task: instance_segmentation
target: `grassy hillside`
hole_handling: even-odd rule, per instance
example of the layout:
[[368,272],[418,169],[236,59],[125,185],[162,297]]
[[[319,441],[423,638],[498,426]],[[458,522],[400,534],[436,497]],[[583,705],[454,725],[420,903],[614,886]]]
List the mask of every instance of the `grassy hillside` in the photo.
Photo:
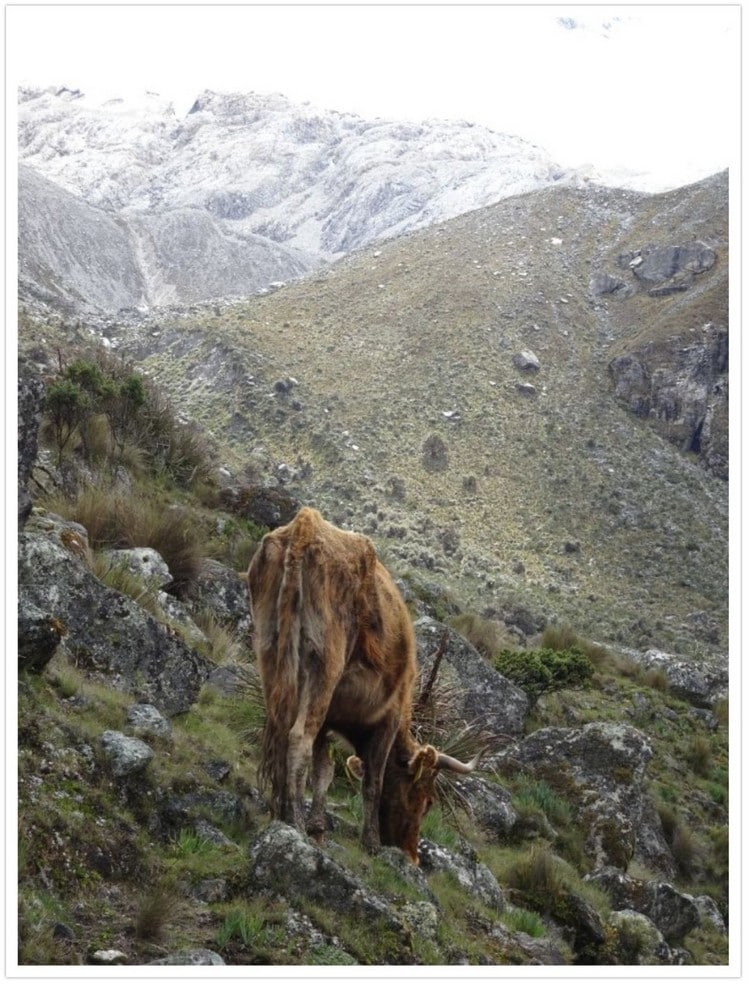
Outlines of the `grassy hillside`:
[[[160,313],[143,327],[110,330],[188,414],[208,429],[218,454],[235,475],[282,479],[299,499],[313,502],[337,522],[369,531],[395,569],[421,571],[477,610],[522,602],[549,620],[557,617],[603,640],[682,651],[700,657],[726,648],[727,487],[614,402],[608,364],[626,342],[726,318],[726,189],[720,178],[655,198],[610,190],[550,189],[512,199],[351,257],[327,271],[260,298],[182,313]],[[627,298],[591,296],[591,277],[606,271],[627,279],[617,264],[621,253],[701,238],[717,251],[717,263],[686,292],[656,299],[640,292]],[[697,639],[695,614],[707,614],[720,633],[714,643]],[[518,370],[512,358],[530,349],[541,363],[538,372]]]

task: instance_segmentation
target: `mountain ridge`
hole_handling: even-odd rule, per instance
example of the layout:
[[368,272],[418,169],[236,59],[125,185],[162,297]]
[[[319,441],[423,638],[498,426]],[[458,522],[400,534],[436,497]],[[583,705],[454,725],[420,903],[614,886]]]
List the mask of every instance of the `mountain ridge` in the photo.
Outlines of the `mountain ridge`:
[[[546,153],[529,142],[465,122],[433,121],[410,123],[375,120],[294,104],[281,95],[201,93],[186,116],[179,118],[171,105],[154,95],[137,105],[115,99],[98,106],[76,90],[21,90],[19,110],[19,161],[81,200],[128,225],[154,268],[141,272],[144,284],[157,283],[159,292],[146,295],[145,304],[178,303],[257,293],[274,281],[286,281],[377,240],[388,239],[520,192],[560,182],[577,184],[586,178],[558,167]],[[218,248],[233,276],[218,278],[211,253]],[[257,270],[244,269],[232,244],[251,251]],[[179,253],[177,265],[191,268],[184,284],[174,275],[173,253]],[[201,264],[213,270],[204,279]],[[119,308],[116,293],[110,308]]]

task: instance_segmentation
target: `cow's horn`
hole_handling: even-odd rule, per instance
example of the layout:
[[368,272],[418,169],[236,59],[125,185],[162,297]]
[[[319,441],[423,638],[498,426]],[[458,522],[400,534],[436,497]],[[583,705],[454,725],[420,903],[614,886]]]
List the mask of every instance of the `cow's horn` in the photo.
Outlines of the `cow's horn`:
[[437,769],[443,769],[465,775],[473,772],[477,767],[484,750],[482,750],[468,763],[464,763],[457,759],[441,752],[438,756]]

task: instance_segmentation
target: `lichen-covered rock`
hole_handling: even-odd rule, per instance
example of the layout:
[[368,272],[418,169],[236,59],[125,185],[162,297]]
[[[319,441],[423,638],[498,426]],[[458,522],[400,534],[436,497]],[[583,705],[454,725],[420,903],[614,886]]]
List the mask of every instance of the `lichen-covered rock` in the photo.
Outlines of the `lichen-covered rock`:
[[128,736],[116,731],[105,731],[101,737],[101,744],[112,769],[113,775],[117,778],[127,777],[143,771],[154,757],[154,750],[140,739]]
[[18,618],[18,668],[40,673],[53,656],[66,630],[63,624],[55,616],[31,603],[24,595],[19,601]]
[[114,567],[121,567],[141,578],[144,582],[148,583],[159,589],[166,587],[172,583],[173,578],[168,566],[163,558],[155,549],[148,547],[137,547],[126,549],[105,551],[104,556],[111,562]]
[[187,949],[171,954],[164,958],[147,963],[152,966],[224,966],[225,962],[217,953],[208,949],[202,949]]
[[486,866],[477,860],[476,855],[465,855],[455,850],[451,850],[441,847],[422,837],[419,843],[420,866],[427,872],[447,872],[467,891],[487,905],[500,912],[504,909],[505,903],[503,893],[494,876]]
[[668,942],[678,941],[701,923],[701,916],[693,897],[679,892],[674,886],[664,881],[636,879],[613,867],[604,867],[584,877],[586,881],[594,884],[608,893],[613,906],[617,910],[635,910],[649,918]]
[[170,738],[172,730],[169,720],[163,716],[157,708],[149,704],[137,704],[130,707],[127,713],[127,724],[138,737]]
[[670,691],[676,696],[700,708],[712,708],[717,699],[727,696],[728,686],[728,668],[719,665],[680,657],[655,649],[649,649],[639,657],[639,663],[645,670],[661,670],[666,674]]
[[33,606],[52,616],[66,628],[65,648],[80,667],[105,675],[114,686],[158,707],[167,716],[185,711],[191,706],[207,677],[211,664],[131,599],[104,585],[94,576],[79,556],[56,539],[54,533],[24,532],[19,536],[18,578],[21,607]]
[[578,728],[542,728],[502,752],[500,762],[512,771],[521,765],[546,782],[577,807],[581,822],[586,832],[585,849],[598,866],[611,864],[624,869],[635,853],[637,833],[643,811],[644,796],[642,786],[646,767],[653,753],[645,735],[630,725],[593,722]]
[[630,965],[657,965],[670,964],[671,954],[669,947],[661,933],[651,920],[643,914],[632,909],[615,910],[609,915],[608,923],[616,932],[618,944],[617,952],[620,963]]
[[517,736],[521,734],[529,704],[526,694],[492,667],[467,640],[451,628],[432,618],[422,617],[415,622],[420,667],[426,666],[446,636],[446,645],[437,680],[445,678],[456,684],[456,718],[468,722],[479,722],[488,733]]
[[250,852],[249,885],[255,892],[274,893],[298,905],[311,900],[367,924],[377,923],[396,936],[406,952],[408,947],[409,931],[397,914],[385,901],[362,884],[359,879],[292,827],[279,821],[272,821],[254,843]]
[[488,834],[498,838],[504,838],[511,834],[518,818],[512,802],[512,796],[509,791],[499,785],[478,777],[469,776],[453,780],[453,785],[467,802],[470,813],[474,819]]
[[200,571],[190,590],[190,598],[197,609],[206,608],[223,624],[231,628],[240,635],[247,633],[251,626],[247,584],[244,578],[235,571],[215,560],[207,559],[203,563]]

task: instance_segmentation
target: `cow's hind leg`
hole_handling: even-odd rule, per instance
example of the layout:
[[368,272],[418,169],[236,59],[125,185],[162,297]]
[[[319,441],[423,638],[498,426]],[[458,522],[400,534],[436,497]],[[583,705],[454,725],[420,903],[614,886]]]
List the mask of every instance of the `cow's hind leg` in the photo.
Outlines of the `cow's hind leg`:
[[[288,820],[301,831],[305,833],[304,808],[304,792],[307,775],[313,760],[314,743],[319,735],[324,735],[323,728],[335,687],[343,668],[343,646],[337,642],[323,664],[314,653],[307,657],[306,669],[310,671],[302,685],[297,717],[289,733],[289,746],[287,759],[288,787],[291,809]],[[325,768],[323,757],[318,749],[321,770],[325,770],[321,782],[332,772]],[[315,805],[316,812],[323,803],[324,790]],[[313,772],[314,787],[317,772]]]

